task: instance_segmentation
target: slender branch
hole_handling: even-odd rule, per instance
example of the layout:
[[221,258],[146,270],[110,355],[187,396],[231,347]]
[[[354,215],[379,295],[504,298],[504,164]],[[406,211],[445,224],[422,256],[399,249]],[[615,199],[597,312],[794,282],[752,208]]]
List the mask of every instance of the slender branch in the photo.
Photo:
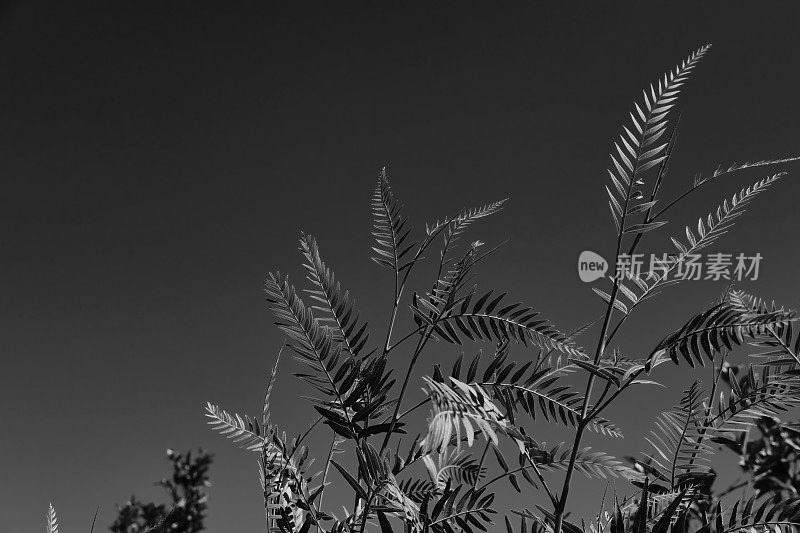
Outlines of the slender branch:
[[393,344],[386,350],[385,354],[389,353],[405,341],[421,331],[428,326],[421,326],[411,331],[400,339],[400,340]]
[[[400,302],[408,279],[413,268],[424,252],[433,241],[449,224],[452,219],[446,217],[445,221],[429,234],[426,237],[420,245],[411,261],[406,268],[401,282],[399,275],[399,270],[395,269],[395,288],[393,308],[391,313],[383,354],[389,353],[394,346],[391,343],[391,338]],[[401,340],[401,342],[415,332],[413,332]]]
[[[394,294],[393,305],[388,324],[386,339],[384,345],[383,352],[384,356],[389,351],[391,338],[394,326],[401,297],[401,289],[399,283],[399,273],[396,267],[396,261],[395,259],[394,280]],[[393,244],[394,246],[394,239]]]
[[[554,533],[561,533],[566,505],[569,494],[571,481],[575,467],[575,463],[583,434],[588,422],[585,419],[589,405],[596,374],[590,373],[587,382],[581,414],[581,421],[578,425],[560,497],[554,506],[555,515],[554,524]],[[614,271],[616,272],[625,229],[631,195],[641,163],[642,143],[636,149],[636,156],[625,195],[625,200],[621,211],[614,260]],[[598,364],[603,354],[607,344],[606,334],[609,327],[620,283],[620,276],[615,275],[613,286],[600,332],[593,364]],[[640,237],[637,233],[633,246],[638,243]],[[645,121],[645,129],[648,123]]]
[[800,365],[800,356],[793,351],[790,346],[788,346],[780,336],[776,334],[772,326],[767,326],[767,330],[775,340],[777,340],[785,352],[789,354]]
[[710,182],[719,177],[738,171],[751,168],[783,163],[788,163],[800,160],[800,156],[796,156],[781,159],[766,161],[762,161],[751,164],[746,163],[738,167],[732,166],[723,171],[717,172],[711,177],[698,181],[690,188],[675,198],[663,208],[656,213],[651,220],[656,220],[661,217],[664,213],[694,191],[698,189],[703,185]]
[[527,452],[525,455],[526,459],[530,462],[530,465],[534,470],[552,504],[555,505],[557,502],[557,500],[550,489],[545,478],[535,462]]
[[[326,486],[326,482],[333,453],[334,453],[337,437],[334,431],[331,444],[327,457],[326,461],[323,475],[321,483],[322,487],[320,491],[318,506],[322,508],[324,493]],[[320,532],[321,531],[319,523],[317,523],[317,531]]]
[[295,451],[300,448],[300,446],[305,439],[318,424],[324,420],[324,417],[320,416],[310,426],[300,437],[295,445],[294,449],[292,453],[289,458],[291,458]]
[[430,523],[431,527],[437,524],[445,522],[459,516],[463,516],[472,513],[476,513],[482,511],[490,510],[490,507],[483,507],[478,509],[468,509],[454,513],[436,520]]
[[364,533],[366,526],[366,522],[368,518],[369,513],[369,509],[371,505],[372,500],[374,496],[374,491],[370,490],[370,492],[368,495],[368,500],[365,501],[365,506],[362,515],[362,519],[360,528],[358,533]]
[[396,425],[401,404],[409,383],[412,371],[421,353],[430,337],[432,331],[429,327],[420,338],[409,365],[404,379],[400,394],[397,401],[390,425],[379,452],[382,454],[388,444]]

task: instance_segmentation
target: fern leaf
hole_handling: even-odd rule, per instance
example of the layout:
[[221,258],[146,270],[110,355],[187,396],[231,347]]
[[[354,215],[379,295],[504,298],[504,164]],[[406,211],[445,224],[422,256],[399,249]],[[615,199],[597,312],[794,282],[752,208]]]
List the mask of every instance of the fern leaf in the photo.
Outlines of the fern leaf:
[[[590,478],[603,479],[613,478],[640,479],[641,475],[618,459],[603,452],[591,451],[591,447],[585,447],[577,451],[575,462],[575,469]],[[543,470],[561,470],[566,471],[568,467],[572,450],[561,443],[546,451],[547,460],[536,460],[537,464]],[[546,445],[542,444],[542,450]]]
[[[495,391],[496,396],[500,397],[510,410],[519,407],[535,420],[537,413],[547,421],[560,422],[569,427],[576,427],[581,421],[581,410],[584,399],[582,395],[574,391],[567,385],[562,384],[548,367],[531,372],[527,379],[521,379],[525,374],[512,376],[506,380],[484,381],[482,385]],[[612,423],[601,417],[596,417],[586,426],[598,433],[615,437],[622,437],[621,431]]]
[[436,494],[438,489],[435,483],[430,480],[412,479],[411,478],[400,482],[399,487],[405,494],[415,502],[420,503]]
[[[329,400],[314,400],[322,404],[325,408],[315,407],[327,418],[326,423],[343,436],[351,437],[353,433],[350,411],[361,397],[361,393],[374,375],[362,376],[361,364],[350,357],[342,358],[343,351],[341,343],[335,343],[331,328],[322,324],[304,304],[286,278],[279,273],[270,276],[265,283],[268,303],[278,319],[277,325],[290,339],[290,346],[296,354],[295,358],[313,370],[314,374],[295,374],[300,378],[326,396]],[[382,367],[372,365],[373,369],[381,370]],[[357,389],[360,394],[353,394]]]
[[733,163],[725,168],[719,165],[710,176],[704,176],[701,174],[696,175],[694,180],[693,187],[696,188],[705,183],[713,179],[735,172],[752,168],[783,164],[800,160],[800,156],[791,156],[787,157],[766,160],[752,161],[741,163]]
[[396,275],[410,265],[403,262],[407,255],[416,244],[415,242],[407,243],[411,230],[406,228],[406,221],[402,214],[402,205],[396,201],[384,168],[380,172],[377,185],[372,197],[373,227],[373,235],[377,243],[372,249],[377,255],[372,257],[373,261],[382,266],[392,269]]
[[212,429],[217,432],[236,443],[240,447],[250,451],[261,452],[266,440],[263,430],[259,425],[256,419],[246,416],[243,418],[237,414],[231,414],[217,406],[209,402],[206,406],[206,411],[205,415],[208,419],[207,422]]
[[262,414],[262,426],[265,428],[269,427],[270,416],[271,414],[270,403],[270,399],[273,388],[277,378],[277,372],[285,344],[279,350],[274,364],[273,365],[268,382],[263,403]]
[[464,531],[472,531],[473,526],[485,531],[489,529],[485,526],[492,524],[491,515],[497,512],[491,507],[494,500],[494,493],[487,493],[486,488],[479,489],[469,488],[464,494],[459,497],[463,485],[458,485],[454,490],[448,485],[429,515],[429,526],[434,533],[447,533],[455,531],[454,525]]
[[656,430],[651,431],[651,437],[645,437],[655,450],[656,454],[644,454],[652,468],[651,473],[657,473],[659,478],[667,483],[669,490],[675,490],[696,479],[710,474],[710,467],[698,464],[707,455],[713,453],[713,448],[703,443],[704,425],[704,411],[699,381],[695,381],[684,393],[679,404],[669,411],[662,413],[655,421]]
[[332,340],[343,343],[346,352],[354,356],[359,354],[368,340],[367,323],[359,326],[359,315],[350,299],[349,291],[343,291],[334,274],[322,261],[316,240],[310,235],[302,234],[300,241],[300,250],[306,260],[303,265],[307,272],[307,277],[316,289],[305,291],[320,305],[313,307],[326,315],[334,325],[335,334]]
[[631,113],[631,128],[623,127],[624,131],[619,137],[610,156],[613,168],[608,170],[611,178],[612,188],[606,187],[610,199],[609,203],[618,233],[639,232],[648,231],[657,227],[639,224],[624,226],[627,216],[646,210],[637,207],[642,201],[644,196],[638,187],[643,186],[642,174],[664,160],[668,143],[658,142],[667,130],[667,115],[676,103],[681,87],[687,80],[691,72],[709,49],[708,45],[699,48],[673,70],[668,72],[644,93],[643,106],[635,105],[636,113]]
[[742,189],[739,193],[733,195],[729,204],[727,198],[722,204],[718,206],[716,212],[710,213],[707,217],[698,219],[697,227],[699,238],[693,235],[692,229],[686,226],[687,242],[682,244],[678,239],[672,239],[679,253],[678,259],[687,254],[692,254],[705,248],[713,243],[733,226],[735,219],[744,214],[746,206],[758,195],[766,190],[787,173],[783,172],[768,177],[756,182],[752,185]]
[[[755,339],[748,344],[766,350],[750,356],[765,358],[769,359],[764,363],[773,366],[779,366],[800,364],[800,335],[794,336],[795,331],[791,320],[783,323],[775,324],[766,328],[766,333],[763,339]],[[762,314],[778,311],[784,311],[783,307],[779,308],[774,302],[769,304],[761,299],[757,298],[742,291],[731,291],[728,295],[729,301],[743,309]]]
[[655,296],[659,289],[682,281],[673,275],[676,269],[689,258],[710,245],[730,230],[738,217],[744,214],[746,206],[757,196],[779,180],[786,173],[779,173],[761,180],[733,195],[729,203],[726,199],[719,205],[714,213],[710,213],[707,217],[698,219],[697,231],[699,235],[695,235],[691,228],[685,227],[686,239],[685,243],[679,238],[671,237],[672,243],[677,250],[677,254],[658,261],[656,269],[647,280],[639,278],[626,270],[624,282],[628,282],[628,287],[635,300],[632,306],[628,306],[628,313],[638,304]]
[[737,501],[730,510],[723,510],[719,501],[708,514],[704,513],[700,518],[701,530],[710,531],[717,533],[729,533],[742,531],[774,533],[797,533],[800,529],[800,499],[793,498],[777,502],[768,499],[754,509],[755,497]]
[[453,387],[435,381],[428,377],[423,377],[428,393],[433,405],[433,409],[427,436],[423,442],[424,452],[441,451],[450,443],[452,436],[456,437],[457,446],[460,450],[462,430],[469,446],[473,444],[476,425],[486,440],[498,444],[497,430],[503,431],[507,425],[503,414],[491,400],[488,394],[477,385],[468,385],[454,378],[450,378]]
[[47,533],[58,533],[59,529],[58,521],[56,511],[51,502],[46,517],[46,529]]
[[721,391],[715,415],[708,420],[705,425],[713,427],[715,431],[746,431],[759,418],[766,416],[778,419],[778,414],[800,404],[800,376],[793,372],[789,373],[773,372],[769,366],[763,367],[760,377],[756,375],[751,364],[744,379],[740,385],[731,390],[727,396]]
[[423,456],[423,460],[430,474],[432,479],[438,487],[442,488],[451,480],[455,483],[461,483],[472,485],[486,473],[486,468],[479,464],[475,458],[457,449],[445,449],[439,455],[438,465],[434,463],[430,455]]
[[454,260],[449,254],[459,239],[476,220],[489,216],[498,212],[503,208],[508,199],[503,199],[477,208],[466,209],[450,220],[443,234],[443,244],[440,256],[439,272],[437,277],[440,276],[444,265],[448,264]]
[[796,313],[787,311],[754,312],[729,301],[724,301],[697,315],[677,331],[664,338],[655,348],[647,360],[646,367],[647,371],[666,354],[677,364],[679,352],[692,367],[696,362],[704,366],[703,354],[710,360],[723,348],[732,349],[734,345],[741,345],[745,335],[752,337],[763,336],[768,328],[798,319]]
[[447,329],[442,338],[450,343],[459,343],[462,335],[472,339],[491,339],[501,343],[509,339],[526,345],[529,341],[543,349],[556,349],[572,357],[586,359],[586,355],[570,341],[569,337],[559,331],[547,320],[540,317],[538,313],[520,303],[506,305],[501,303],[506,294],[504,293],[492,298],[493,290],[481,296],[471,307],[472,294],[461,300],[460,305],[453,305],[444,311],[438,319]]

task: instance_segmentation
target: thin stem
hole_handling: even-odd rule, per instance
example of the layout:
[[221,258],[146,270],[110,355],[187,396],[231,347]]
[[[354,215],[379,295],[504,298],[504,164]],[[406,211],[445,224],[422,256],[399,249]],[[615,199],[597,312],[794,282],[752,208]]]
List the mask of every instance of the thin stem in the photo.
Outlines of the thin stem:
[[534,460],[526,453],[525,455],[527,460],[530,462],[530,465],[534,470],[552,504],[554,505],[557,503],[557,499],[553,494],[548,485],[546,480]]
[[[451,220],[448,218],[425,238],[420,245],[411,261],[406,268],[401,282],[399,275],[400,273],[395,262],[395,284],[393,308],[390,317],[389,324],[387,330],[387,335],[383,350],[384,355],[390,352],[393,347],[391,344],[391,338],[396,319],[398,309],[407,281],[416,262],[421,258],[423,253],[432,242],[434,238],[440,234],[449,224]],[[399,342],[401,342],[411,335],[410,333]],[[396,246],[394,242],[392,246]]]
[[390,425],[379,452],[382,454],[388,444],[395,427],[398,419],[398,415],[402,402],[409,383],[412,371],[427,341],[430,337],[430,331],[426,330],[420,338],[407,370],[401,390],[400,394],[398,397],[397,401]]
[[508,471],[497,475],[481,485],[477,490],[480,490],[510,475],[527,469],[533,467],[530,465],[525,465]]
[[[565,508],[568,497],[578,451],[586,424],[585,418],[589,405],[595,378],[595,373],[590,373],[587,382],[581,413],[581,421],[578,425],[562,490],[561,496],[554,506],[555,513],[554,526],[554,533],[561,533]],[[640,167],[641,149],[641,142],[637,149],[637,153],[626,192],[625,199],[621,212],[614,259],[614,268],[616,272],[624,234],[631,194],[637,179],[637,174]],[[609,300],[600,333],[594,360],[596,366],[599,362],[605,349],[607,341],[606,336],[613,312],[617,294],[619,290],[620,276],[615,275],[613,287]],[[633,246],[637,245],[641,236],[637,233]]]
[[789,354],[793,358],[794,358],[797,363],[800,364],[800,357],[792,350],[790,346],[788,346],[780,336],[776,334],[772,326],[767,326],[767,330],[775,340],[777,340],[785,352]]
[[[578,425],[560,497],[554,504],[555,516],[554,533],[561,533],[565,508],[569,493],[571,481],[580,444],[586,425],[585,419],[594,382],[595,374],[591,373],[588,379],[582,407],[580,421]],[[613,310],[613,306],[618,290],[619,279],[615,279],[614,285],[602,326],[594,359],[595,366],[599,361],[605,348],[605,337]],[[622,230],[620,230],[617,243],[617,252],[614,256],[618,256],[621,243]],[[625,220],[624,214],[621,221],[621,228]],[[635,177],[635,173],[631,180],[632,184]]]
[[429,402],[430,402],[430,398],[426,396],[426,398],[417,403],[416,405],[408,409],[397,417],[398,421],[417,409],[425,405]]
[[[324,417],[318,417],[315,422],[311,424],[311,425],[300,437],[295,445],[292,455],[296,450],[300,448],[300,446],[305,439],[318,424],[324,420]],[[291,458],[291,454],[290,456],[289,458]]]
[[[323,475],[321,483],[322,487],[320,490],[319,501],[318,505],[321,509],[323,501],[326,482],[333,453],[334,453],[337,437],[335,431],[332,437],[332,441],[326,461]],[[321,532],[320,525],[318,522],[317,527],[317,531]]]
[[374,495],[372,490],[368,495],[368,499],[365,503],[364,512],[363,510],[361,525],[359,531],[360,533],[364,533],[369,512],[369,508]]
[[395,323],[402,290],[399,284],[399,273],[395,267],[394,286],[394,298],[392,311],[390,315],[389,323],[387,329],[387,334],[383,350],[384,355],[388,353],[390,346],[391,337]]
[[411,331],[403,337],[398,341],[390,346],[386,351],[385,354],[389,353],[405,341],[421,331],[428,326],[422,326],[424,327],[419,327]]

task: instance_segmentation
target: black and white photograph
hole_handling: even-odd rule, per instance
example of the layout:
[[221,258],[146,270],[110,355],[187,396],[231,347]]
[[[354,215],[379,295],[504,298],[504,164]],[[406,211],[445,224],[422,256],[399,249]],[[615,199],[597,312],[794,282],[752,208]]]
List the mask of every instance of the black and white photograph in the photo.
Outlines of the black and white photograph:
[[800,2],[730,1],[524,2],[213,2],[205,0],[75,2],[9,0],[0,3],[0,373],[0,533],[800,533]]

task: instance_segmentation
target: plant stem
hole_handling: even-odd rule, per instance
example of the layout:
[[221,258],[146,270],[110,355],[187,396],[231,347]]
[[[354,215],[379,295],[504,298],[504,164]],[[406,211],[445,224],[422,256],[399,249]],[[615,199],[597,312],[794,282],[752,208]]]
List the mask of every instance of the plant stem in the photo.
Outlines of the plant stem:
[[369,512],[369,508],[371,504],[372,499],[374,495],[372,491],[368,495],[368,500],[364,502],[366,503],[363,511],[361,525],[359,531],[356,533],[364,533]]
[[426,330],[420,338],[418,342],[405,376],[401,390],[396,403],[394,412],[392,416],[391,422],[381,447],[379,454],[383,452],[388,444],[395,427],[398,419],[398,415],[411,375],[413,369],[427,341],[430,337],[430,330]]
[[[625,200],[621,213],[614,257],[614,283],[599,336],[597,347],[593,363],[597,365],[602,357],[607,341],[606,336],[609,326],[621,280],[619,275],[616,275],[627,216],[628,207],[640,164],[641,148],[641,143],[637,150],[636,158],[625,195]],[[589,374],[581,414],[581,421],[578,425],[563,486],[562,493],[555,506],[554,533],[561,533],[565,508],[569,493],[571,480],[573,475],[578,451],[586,424],[585,419],[590,400],[595,377],[594,373]],[[640,235],[636,236],[632,248],[634,248],[638,242]]]
[[[451,219],[447,218],[438,228],[427,235],[415,253],[414,257],[408,265],[403,275],[402,282],[400,279],[400,272],[397,268],[395,259],[395,284],[393,308],[390,317],[383,353],[385,356],[394,347],[391,343],[391,338],[400,302],[408,279],[414,266],[435,237],[439,235],[449,224]],[[415,332],[412,332],[396,344],[400,344]],[[396,243],[394,245],[396,250]]]
[[[322,488],[320,492],[318,506],[322,508],[323,499],[324,495],[326,480],[328,475],[330,463],[333,454],[335,449],[336,441],[336,435],[334,431],[332,438],[332,441],[326,461],[323,475],[321,483],[322,484]],[[321,531],[319,522],[317,525],[317,531],[320,532]]]

